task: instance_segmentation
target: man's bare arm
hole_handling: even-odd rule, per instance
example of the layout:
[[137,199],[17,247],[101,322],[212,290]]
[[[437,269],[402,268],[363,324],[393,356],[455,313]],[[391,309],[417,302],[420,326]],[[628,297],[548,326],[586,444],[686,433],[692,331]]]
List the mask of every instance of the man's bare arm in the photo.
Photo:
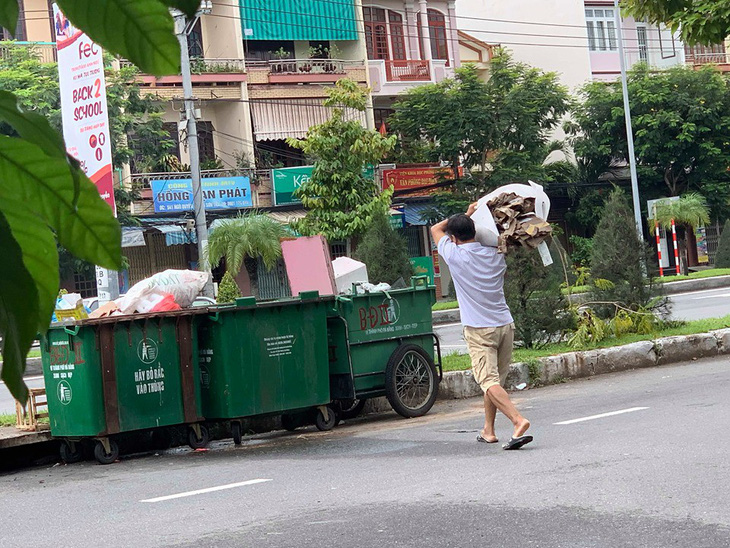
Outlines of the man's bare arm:
[[445,230],[448,220],[446,219],[442,221],[431,227],[431,232],[434,242],[438,243],[446,234]]

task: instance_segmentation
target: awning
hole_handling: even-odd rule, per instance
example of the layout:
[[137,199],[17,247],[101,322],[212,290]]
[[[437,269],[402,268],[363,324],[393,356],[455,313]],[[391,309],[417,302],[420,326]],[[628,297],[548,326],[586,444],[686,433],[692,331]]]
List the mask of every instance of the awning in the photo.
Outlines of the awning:
[[[311,126],[322,124],[331,118],[332,108],[323,106],[319,100],[305,99],[287,99],[282,101],[272,100],[250,100],[253,119],[253,128],[255,140],[259,141],[272,140],[282,140],[289,137],[298,138],[304,138]],[[366,124],[365,113],[351,109],[345,109],[345,120],[359,120],[364,127]]]
[[145,246],[144,233],[145,229],[141,227],[122,227],[122,247],[130,247]]
[[180,225],[155,225],[153,228],[165,234],[166,246],[177,245],[192,244],[197,243],[197,235],[195,230],[187,231]]
[[432,208],[433,204],[429,202],[423,202],[419,203],[405,203],[405,220],[408,225],[423,226],[428,225],[428,222],[422,219],[422,214],[424,211]]

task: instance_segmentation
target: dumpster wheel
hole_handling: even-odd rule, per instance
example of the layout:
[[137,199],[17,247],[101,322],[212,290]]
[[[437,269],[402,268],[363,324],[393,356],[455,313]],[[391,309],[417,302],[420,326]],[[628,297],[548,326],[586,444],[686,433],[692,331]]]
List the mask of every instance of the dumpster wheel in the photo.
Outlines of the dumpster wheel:
[[114,440],[106,438],[97,440],[94,449],[94,455],[97,461],[101,464],[106,465],[114,463],[119,458],[119,449],[118,445]]
[[188,429],[188,444],[193,450],[205,448],[209,442],[209,432],[207,427],[202,424],[193,424]]
[[350,420],[355,418],[360,415],[365,405],[367,400],[363,398],[364,399],[356,399],[340,400],[338,403],[338,412],[340,420]]
[[78,442],[64,440],[62,441],[59,449],[61,458],[66,464],[71,464],[79,462],[83,460],[83,450],[80,442]]
[[323,431],[328,431],[333,429],[337,423],[337,418],[334,409],[330,406],[320,406],[317,410],[315,418],[315,425],[318,430]]
[[239,447],[242,443],[242,426],[240,421],[232,421],[230,426],[231,426],[232,437],[235,445]]
[[438,380],[434,363],[431,358],[422,347],[412,344],[403,344],[394,351],[389,360],[386,369],[386,396],[393,409],[403,417],[410,418],[422,416],[430,410],[436,399],[438,391]]

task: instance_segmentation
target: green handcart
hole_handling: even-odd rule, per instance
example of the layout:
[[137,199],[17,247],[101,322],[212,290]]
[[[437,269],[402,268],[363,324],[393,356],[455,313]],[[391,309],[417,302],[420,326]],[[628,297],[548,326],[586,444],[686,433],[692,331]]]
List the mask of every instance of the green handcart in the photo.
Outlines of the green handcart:
[[188,442],[192,448],[201,448],[208,444],[209,435],[203,421],[200,403],[200,376],[198,366],[197,319],[206,311],[194,309],[160,314],[130,315],[80,321],[51,327],[41,341],[43,369],[48,402],[51,433],[54,437],[62,438],[61,455],[65,462],[74,462],[82,459],[81,440],[95,439],[94,455],[100,463],[107,464],[115,461],[120,453],[116,439],[118,434],[135,431],[150,430],[176,425],[189,425]]
[[435,287],[427,285],[426,277],[413,277],[410,288],[376,293],[357,294],[354,287],[352,297],[337,297],[336,304],[328,319],[331,393],[339,418],[352,418],[360,412],[368,398],[386,396],[393,409],[402,416],[409,418],[425,415],[435,402],[442,377],[440,342],[433,332],[432,317],[432,306],[435,301]]

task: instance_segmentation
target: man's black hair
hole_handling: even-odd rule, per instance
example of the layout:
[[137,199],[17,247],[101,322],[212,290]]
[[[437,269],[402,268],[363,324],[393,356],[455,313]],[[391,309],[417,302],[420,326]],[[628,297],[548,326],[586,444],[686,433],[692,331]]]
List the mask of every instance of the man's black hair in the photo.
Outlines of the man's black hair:
[[448,220],[445,231],[446,233],[455,237],[462,242],[472,240],[475,238],[476,232],[473,220],[468,216],[464,214],[458,214],[453,216]]

